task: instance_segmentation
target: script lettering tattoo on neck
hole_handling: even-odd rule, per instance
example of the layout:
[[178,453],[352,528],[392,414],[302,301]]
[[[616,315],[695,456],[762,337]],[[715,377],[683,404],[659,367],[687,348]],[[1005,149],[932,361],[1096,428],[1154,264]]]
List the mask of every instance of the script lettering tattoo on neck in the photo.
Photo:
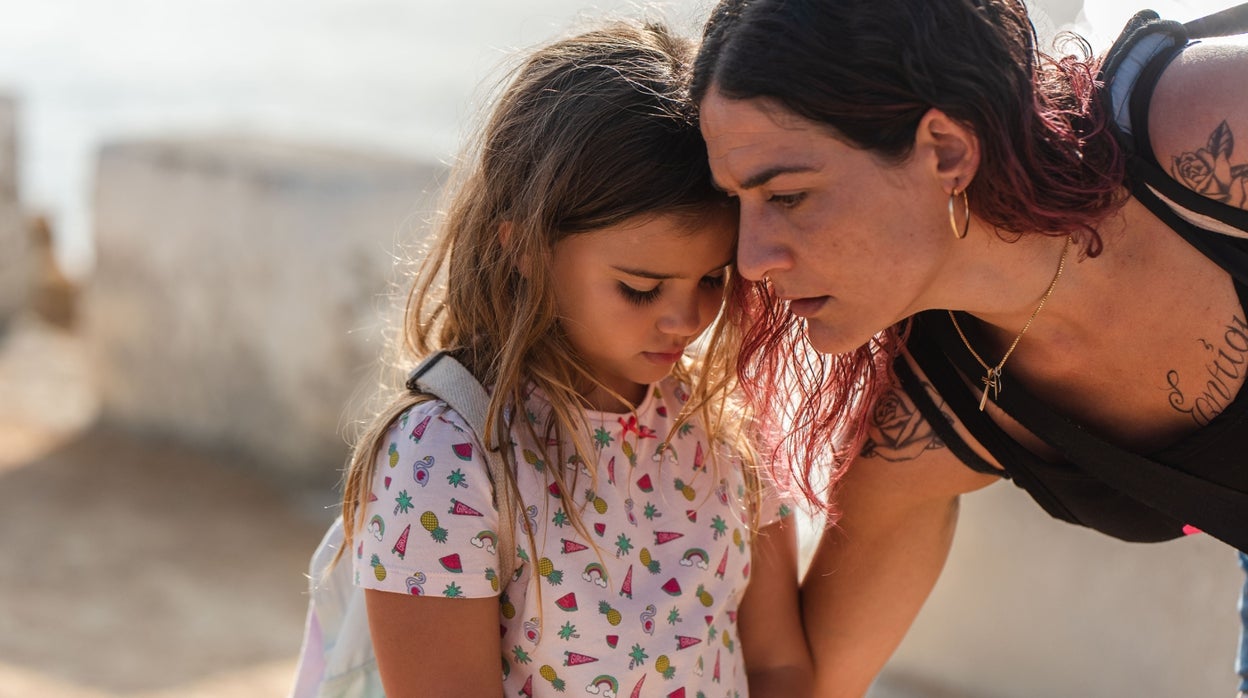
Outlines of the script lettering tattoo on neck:
[[[877,458],[894,462],[913,460],[928,450],[940,449],[945,447],[942,441],[935,433],[928,422],[904,393],[897,388],[890,388],[878,398],[868,421],[868,435],[860,452],[861,458]],[[943,415],[948,418],[942,401],[939,406]],[[931,389],[924,383],[925,389]]]
[[1185,389],[1180,387],[1180,380],[1177,370],[1170,370],[1166,376],[1169,393],[1168,398],[1170,406],[1177,411],[1188,415],[1196,425],[1203,427],[1224,410],[1234,398],[1237,385],[1248,370],[1248,326],[1237,314],[1225,328],[1218,347],[1203,338],[1197,340],[1208,355],[1205,371],[1208,377],[1202,376],[1196,381],[1195,387],[1188,385]]
[[1234,145],[1234,137],[1225,119],[1213,131],[1204,148],[1187,152],[1172,158],[1171,174],[1189,188],[1209,198],[1244,209],[1248,182],[1248,164],[1231,165],[1230,161]]

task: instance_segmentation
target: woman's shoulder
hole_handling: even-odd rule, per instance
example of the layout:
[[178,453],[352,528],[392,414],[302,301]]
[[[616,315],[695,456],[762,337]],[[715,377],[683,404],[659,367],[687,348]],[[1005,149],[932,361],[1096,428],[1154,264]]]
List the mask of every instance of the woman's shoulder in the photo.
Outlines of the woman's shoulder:
[[1248,139],[1248,91],[1239,87],[1248,68],[1248,44],[1241,40],[1209,40],[1192,44],[1176,57],[1161,76],[1149,106],[1149,135],[1158,163],[1180,182],[1206,196],[1240,208],[1248,208],[1244,186],[1248,181],[1248,147],[1235,148],[1235,138]]

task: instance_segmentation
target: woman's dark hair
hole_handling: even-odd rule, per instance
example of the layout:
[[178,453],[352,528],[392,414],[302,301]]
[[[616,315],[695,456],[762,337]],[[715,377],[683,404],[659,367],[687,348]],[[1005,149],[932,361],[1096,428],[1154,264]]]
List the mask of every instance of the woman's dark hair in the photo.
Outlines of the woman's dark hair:
[[[724,0],[714,9],[694,64],[690,93],[697,104],[713,89],[728,99],[768,98],[803,118],[828,126],[849,144],[870,151],[886,163],[902,163],[911,153],[919,120],[933,107],[975,132],[982,150],[979,168],[967,191],[973,213],[1005,236],[1035,233],[1076,236],[1090,257],[1099,253],[1102,244],[1094,226],[1125,203],[1123,155],[1106,128],[1107,118],[1095,97],[1096,63],[1085,40],[1065,34],[1081,55],[1055,59],[1037,50],[1035,31],[1021,0]],[[872,400],[891,386],[891,359],[901,345],[902,327],[889,328],[856,352],[835,356],[814,356],[793,316],[778,310],[766,286],[756,288],[740,371],[744,386],[764,414],[775,414],[775,406],[795,391],[801,403],[790,418],[802,431],[789,436],[790,455],[803,465],[808,496],[812,464],[839,446],[842,461],[862,442]]]

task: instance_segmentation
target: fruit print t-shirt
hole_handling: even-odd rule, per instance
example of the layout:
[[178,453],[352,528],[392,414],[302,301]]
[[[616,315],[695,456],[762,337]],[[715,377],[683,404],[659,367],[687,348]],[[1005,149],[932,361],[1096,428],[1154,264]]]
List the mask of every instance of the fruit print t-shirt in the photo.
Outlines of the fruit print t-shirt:
[[[376,465],[371,498],[353,558],[357,585],[393,592],[460,598],[499,596],[504,695],[511,697],[566,694],[600,696],[744,696],[748,694],[736,622],[737,610],[750,573],[749,521],[744,502],[745,487],[740,465],[721,444],[709,443],[701,423],[688,422],[665,444],[663,440],[688,395],[671,377],[652,386],[635,414],[587,413],[598,480],[596,489],[584,468],[577,478],[574,496],[587,537],[579,534],[557,496],[558,491],[525,428],[513,430],[522,520],[516,522],[516,573],[507,584],[500,584],[495,536],[499,524],[480,443],[460,416],[439,400],[422,403],[394,422]],[[758,520],[763,526],[791,513],[786,502],[767,491]],[[543,421],[548,405],[536,394],[526,405],[528,418]],[[534,556],[525,527],[532,528],[537,549]],[[412,628],[434,643],[429,628]],[[580,467],[572,457],[565,468]]]

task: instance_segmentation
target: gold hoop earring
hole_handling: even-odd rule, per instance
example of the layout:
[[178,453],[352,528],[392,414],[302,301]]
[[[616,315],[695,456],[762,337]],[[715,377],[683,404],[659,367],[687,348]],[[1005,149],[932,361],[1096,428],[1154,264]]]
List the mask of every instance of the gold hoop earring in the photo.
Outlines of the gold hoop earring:
[[[965,190],[958,192],[956,191],[949,196],[948,209],[950,224],[957,239],[964,239],[967,235],[969,231],[970,214],[969,207],[969,198]],[[960,192],[962,197],[965,218],[965,222],[960,230],[956,221],[954,201]]]

